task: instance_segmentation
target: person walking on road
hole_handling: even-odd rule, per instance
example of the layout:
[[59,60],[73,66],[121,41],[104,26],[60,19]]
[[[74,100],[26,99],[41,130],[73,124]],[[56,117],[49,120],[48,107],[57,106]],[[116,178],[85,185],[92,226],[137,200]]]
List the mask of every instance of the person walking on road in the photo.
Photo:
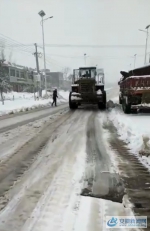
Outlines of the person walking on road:
[[53,92],[53,98],[52,107],[55,102],[55,106],[57,106],[57,98],[58,98],[57,94],[57,90],[56,88]]

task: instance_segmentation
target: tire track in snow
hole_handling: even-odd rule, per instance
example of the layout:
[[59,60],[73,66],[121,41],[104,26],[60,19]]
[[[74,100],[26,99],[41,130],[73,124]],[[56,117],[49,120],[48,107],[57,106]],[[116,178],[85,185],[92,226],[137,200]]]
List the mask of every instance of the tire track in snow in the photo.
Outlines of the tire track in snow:
[[[1,166],[3,162],[8,161],[5,159],[7,159],[18,151],[30,140],[41,131],[45,123],[49,122],[51,119],[51,122],[54,122],[55,118],[60,116],[60,112],[56,114],[45,118],[40,120],[38,120],[32,123],[30,123],[27,125],[22,126],[12,130],[12,131],[0,134],[0,151],[1,149],[0,156],[0,166]],[[62,113],[64,113],[63,111]]]
[[[34,216],[35,219],[30,218],[25,225],[22,231],[31,231],[59,230],[63,230],[68,231],[73,230],[74,225],[76,217],[78,212],[80,201],[81,182],[79,182],[82,177],[84,169],[84,166],[82,166],[82,170],[79,169],[81,160],[83,165],[85,160],[85,152],[84,148],[85,142],[85,136],[84,132],[87,115],[82,113],[82,118],[77,116],[81,113],[76,111],[73,117],[76,121],[76,114],[79,122],[73,123],[71,129],[69,122],[66,127],[70,128],[69,133],[67,128],[66,130],[66,137],[63,137],[60,141],[61,144],[55,155],[60,155],[61,152],[63,156],[62,162],[52,183],[49,188],[46,192],[44,196],[39,203],[31,216],[32,217]],[[64,142],[63,147],[61,146]],[[84,119],[84,124],[82,123]],[[38,210],[40,212],[37,214]]]
[[[16,182],[15,187],[8,193],[8,197],[10,197],[10,201],[6,207],[0,215],[0,222],[2,225],[3,230],[7,231],[11,229],[13,231],[19,230],[20,231],[23,224],[27,219],[30,215],[31,212],[34,208],[40,198],[50,185],[53,185],[52,181],[53,182],[59,168],[63,162],[66,155],[69,156],[67,143],[68,144],[72,145],[74,136],[79,138],[80,131],[79,134],[74,131],[78,128],[82,130],[81,127],[84,126],[82,122],[83,117],[79,116],[78,112],[72,114],[71,118],[65,122],[65,128],[63,124],[63,126],[55,130],[55,134],[51,137],[57,136],[58,132],[60,134],[58,138],[52,142],[52,137],[49,142],[49,143],[46,147],[41,153],[38,159],[34,162],[32,167],[24,174],[20,181]],[[70,190],[72,190],[72,187],[78,179],[74,179],[71,186]],[[69,135],[67,131],[70,126],[71,126],[69,133]],[[33,216],[31,215],[30,219],[33,220]],[[61,183],[59,180],[57,183]],[[76,199],[74,203],[76,205]],[[72,209],[74,206],[72,204]],[[76,168],[73,170],[76,171]],[[82,134],[81,137],[82,140]]]
[[[14,195],[5,210],[0,215],[0,220],[2,231],[10,231],[80,231],[78,230],[87,231],[101,231],[102,230],[103,219],[109,210],[109,203],[107,208],[104,200],[85,197],[80,196],[82,185],[84,180],[84,176],[86,157],[85,149],[86,141],[86,127],[89,118],[94,119],[95,128],[94,132],[96,136],[99,129],[95,120],[95,116],[92,111],[78,111],[80,110],[74,112],[70,119],[67,120],[64,125],[56,129],[52,137],[46,147],[41,153],[40,157],[35,161],[33,165],[12,190]],[[59,132],[60,136],[54,140],[53,139]],[[111,206],[112,210],[110,211],[115,211],[115,207]],[[98,141],[102,141],[100,137],[98,137]]]
[[62,124],[73,114],[69,112],[64,115],[59,119],[57,117],[57,119],[53,124],[49,123],[45,124],[42,131],[36,136],[34,137],[28,142],[17,152],[1,165],[0,170],[0,185],[1,183],[0,192],[0,209],[2,209],[5,207],[9,200],[7,197],[8,191],[15,187],[16,182],[20,179],[21,175],[25,172],[32,163],[34,159],[41,149],[45,146],[47,142],[50,138],[50,133],[54,132],[57,128],[58,127],[62,125]]
[[67,109],[67,105],[66,104],[64,105],[60,105],[58,108],[54,108],[52,111],[52,108],[47,108],[49,109],[38,111],[40,112],[34,112],[26,115],[19,115],[15,117],[13,117],[9,119],[5,119],[1,121],[0,122],[0,133],[3,133],[16,128],[18,126],[22,126],[26,124],[30,123],[48,116],[51,115],[58,113],[60,110]]

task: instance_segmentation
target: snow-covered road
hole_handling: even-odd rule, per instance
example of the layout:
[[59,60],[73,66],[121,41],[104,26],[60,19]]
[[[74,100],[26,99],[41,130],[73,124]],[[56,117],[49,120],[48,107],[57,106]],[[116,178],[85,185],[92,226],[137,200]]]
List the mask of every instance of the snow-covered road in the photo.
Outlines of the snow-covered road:
[[[0,164],[0,205],[1,209],[0,218],[0,230],[7,231],[11,229],[13,231],[43,231],[52,230],[77,231],[84,230],[88,231],[105,230],[106,222],[106,215],[121,215],[132,214],[129,208],[125,209],[122,203],[117,203],[100,199],[85,197],[80,195],[83,188],[86,187],[87,181],[95,176],[97,178],[101,172],[106,171],[115,175],[115,167],[111,161],[112,152],[108,152],[103,144],[106,137],[103,137],[103,128],[100,121],[101,113],[97,110],[84,110],[80,109],[74,112],[64,110],[53,117],[51,122],[49,117],[32,124],[32,130],[29,125],[29,131],[32,131],[36,136],[27,132],[28,128],[24,126],[20,132],[20,139],[24,137],[23,132],[30,140],[14,153],[14,152],[1,155],[2,160]],[[93,187],[99,193],[99,180],[97,180]],[[109,187],[109,181],[106,180],[107,176],[105,179],[108,183],[105,187],[105,194]],[[12,137],[10,134],[7,138],[8,145]],[[7,141],[4,139],[0,146]]]
[[[144,203],[149,206],[148,194],[150,181],[149,174],[144,166],[139,163],[137,158],[124,147],[118,137],[117,132],[125,139],[121,132],[122,122],[127,121],[123,124],[123,128],[127,127],[129,121],[132,116],[126,116],[118,109],[114,109],[109,112],[101,112],[95,108],[79,109],[75,111],[68,110],[68,105],[62,105],[57,108],[52,108],[30,113],[24,115],[0,120],[0,129],[1,127],[0,139],[0,231],[89,231],[97,231],[110,230],[106,226],[106,216],[129,216],[133,215],[131,203],[138,201],[142,207]],[[113,99],[118,91],[110,89],[108,95],[108,99]],[[135,132],[135,127],[130,126],[131,134]],[[137,176],[138,172],[141,180],[137,181]],[[140,197],[136,192],[140,192],[144,196]],[[136,206],[134,212],[140,212]],[[118,120],[124,116],[124,120]],[[141,135],[146,130],[142,130]],[[131,200],[129,203],[129,196]]]
[[50,105],[49,107],[42,110],[36,111],[31,113],[27,113],[20,115],[19,114],[17,115],[2,119],[0,119],[0,133],[4,132],[22,125],[33,122],[33,121],[38,120],[50,115],[54,114],[59,111],[63,109],[65,110],[67,108],[68,111],[68,104],[63,104],[53,108]]

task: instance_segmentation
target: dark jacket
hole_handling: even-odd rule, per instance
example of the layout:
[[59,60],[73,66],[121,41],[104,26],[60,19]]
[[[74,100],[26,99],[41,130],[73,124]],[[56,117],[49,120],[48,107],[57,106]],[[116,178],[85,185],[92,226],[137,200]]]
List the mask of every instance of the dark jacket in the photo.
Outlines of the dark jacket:
[[57,94],[57,90],[54,90],[53,93],[53,99],[54,99],[58,98]]

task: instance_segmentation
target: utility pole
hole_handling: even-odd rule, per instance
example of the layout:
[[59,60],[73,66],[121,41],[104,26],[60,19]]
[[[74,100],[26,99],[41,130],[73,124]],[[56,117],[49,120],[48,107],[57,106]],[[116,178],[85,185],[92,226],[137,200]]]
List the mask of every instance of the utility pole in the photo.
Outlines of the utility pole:
[[147,29],[146,34],[146,39],[145,52],[145,57],[144,64],[146,64],[147,52],[148,38],[148,28],[150,27],[145,28]]
[[44,20],[42,16],[42,29],[43,43],[43,47],[44,61],[44,66],[45,80],[45,86],[46,96],[47,94],[47,82],[46,69],[46,62],[45,51],[45,47],[44,34]]
[[35,44],[35,54],[34,52],[36,59],[36,64],[38,75],[39,73],[39,68],[38,55],[37,48],[37,44],[35,42],[34,46]]
[[38,57],[40,53],[38,53],[37,49],[37,45],[35,42],[34,46],[35,44],[35,53],[34,53],[36,60],[36,67],[38,75],[40,76],[39,81],[38,87],[39,89],[39,97],[43,96],[41,94],[41,77],[39,69],[39,64]]
[[148,30],[150,26],[150,25],[146,26],[145,30],[141,30],[141,29],[138,30],[146,33],[146,38],[145,51],[144,64],[146,64],[147,54],[147,52],[148,40],[149,34]]

